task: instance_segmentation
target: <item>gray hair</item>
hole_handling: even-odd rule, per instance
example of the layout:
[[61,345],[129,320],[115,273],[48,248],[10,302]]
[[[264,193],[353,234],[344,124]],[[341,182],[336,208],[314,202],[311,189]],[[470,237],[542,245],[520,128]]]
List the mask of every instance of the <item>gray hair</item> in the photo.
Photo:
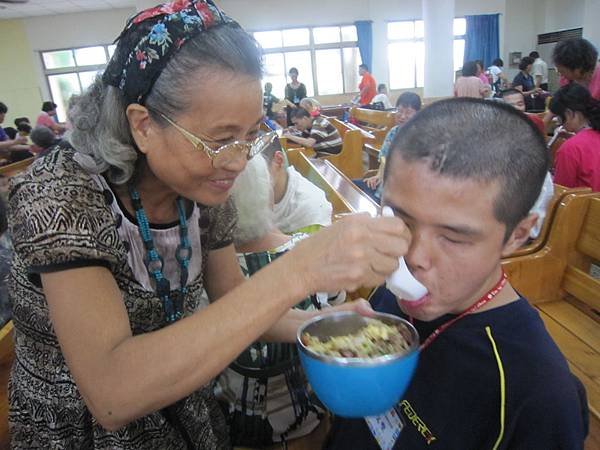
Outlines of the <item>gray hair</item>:
[[273,189],[267,162],[261,155],[249,160],[243,172],[239,174],[232,189],[232,198],[238,214],[237,224],[234,233],[234,245],[240,245],[245,244],[261,238],[274,227],[274,214],[272,206],[273,198]]
[[56,136],[53,131],[49,128],[44,126],[36,126],[31,132],[30,137],[32,142],[37,146],[43,149],[45,149],[53,145],[56,140]]
[[[185,44],[182,48],[168,63],[157,79],[145,103],[153,120],[166,128],[167,124],[155,111],[159,111],[174,119],[190,108],[190,101],[202,75],[206,75],[207,70],[215,67],[261,79],[262,73],[262,65],[260,48],[254,39],[247,33],[236,25],[223,25],[199,34]],[[107,172],[109,180],[116,184],[124,184],[134,175],[138,154],[130,129],[126,113],[127,103],[121,91],[115,87],[104,84],[99,76],[85,93],[71,100],[68,117],[73,129],[67,137],[77,152],[76,158],[80,165],[92,173],[100,173]]]

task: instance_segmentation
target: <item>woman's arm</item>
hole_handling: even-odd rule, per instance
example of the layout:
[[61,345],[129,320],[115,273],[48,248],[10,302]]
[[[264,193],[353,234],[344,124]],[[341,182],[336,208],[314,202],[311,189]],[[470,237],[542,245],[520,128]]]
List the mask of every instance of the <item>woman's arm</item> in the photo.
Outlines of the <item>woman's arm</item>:
[[[344,219],[301,242],[292,250],[229,291],[203,310],[155,332],[133,336],[121,293],[110,271],[101,267],[87,267],[42,274],[42,282],[53,326],[68,366],[89,409],[102,426],[110,430],[116,430],[133,420],[171,404],[204,385],[221,371],[246,347],[261,336],[296,303],[311,293],[323,291],[354,290],[359,287],[379,285],[397,266],[399,257],[407,251],[411,235],[399,218],[371,218],[363,214]],[[224,275],[228,282],[214,282],[219,276],[216,267],[209,268],[208,290],[214,296],[227,289],[229,283],[238,284],[238,275]],[[224,257],[229,250],[224,249],[212,255]]]

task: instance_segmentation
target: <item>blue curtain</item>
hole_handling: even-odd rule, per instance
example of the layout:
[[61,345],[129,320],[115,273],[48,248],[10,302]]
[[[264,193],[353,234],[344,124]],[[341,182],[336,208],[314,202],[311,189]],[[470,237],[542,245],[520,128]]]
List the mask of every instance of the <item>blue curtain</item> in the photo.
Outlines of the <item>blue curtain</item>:
[[369,67],[369,71],[372,72],[373,69],[372,64],[372,50],[373,46],[372,27],[372,21],[356,21],[355,24],[357,31],[358,42],[358,46],[363,64],[365,64]]
[[491,65],[492,61],[499,57],[499,14],[494,14],[490,15],[480,15],[466,16],[466,30],[465,43],[464,62],[476,60],[483,60],[484,64],[484,70]]

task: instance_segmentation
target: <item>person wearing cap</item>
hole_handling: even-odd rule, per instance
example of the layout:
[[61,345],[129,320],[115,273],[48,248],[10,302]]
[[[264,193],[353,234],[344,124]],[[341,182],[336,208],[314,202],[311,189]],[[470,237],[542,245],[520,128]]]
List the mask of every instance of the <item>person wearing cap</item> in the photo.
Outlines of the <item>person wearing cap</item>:
[[45,101],[42,105],[41,112],[38,116],[36,120],[36,126],[44,126],[52,130],[55,134],[60,135],[66,130],[65,126],[58,123],[55,120],[57,114],[56,110],[57,106],[56,104],[50,101]]
[[[298,325],[315,313],[290,310],[296,303],[316,292],[333,292],[380,284],[398,265],[398,257],[406,251],[411,234],[399,218],[348,217],[306,239],[245,281],[236,257],[232,235],[237,216],[229,192],[248,159],[260,153],[273,137],[256,138],[262,116],[261,55],[255,40],[209,0],[179,0],[142,11],[128,21],[105,72],[82,95],[73,100],[68,114],[73,133],[10,183],[10,230],[15,248],[10,289],[15,329],[15,363],[11,372],[9,422],[12,448],[133,449],[222,449],[231,447],[225,420],[213,394],[213,379],[255,340],[293,342]],[[341,307],[369,314],[364,301]]]

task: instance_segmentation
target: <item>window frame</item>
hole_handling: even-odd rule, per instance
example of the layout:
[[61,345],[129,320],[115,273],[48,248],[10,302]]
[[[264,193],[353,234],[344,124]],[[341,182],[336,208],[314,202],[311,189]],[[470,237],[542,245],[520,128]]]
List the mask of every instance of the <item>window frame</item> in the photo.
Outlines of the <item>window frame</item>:
[[[416,37],[416,32],[412,38],[400,38],[390,39],[389,34],[388,25],[392,23],[412,22],[415,30],[417,22],[424,22],[424,19],[407,19],[403,20],[389,20],[385,22],[386,30],[386,49],[389,49],[389,44],[402,43],[406,43],[413,42],[411,43],[424,42],[425,40],[425,36],[420,37]],[[395,87],[391,86],[391,67],[389,55],[389,50],[387,51],[388,59],[388,75],[390,82],[390,89],[416,89],[425,87],[423,86],[419,86],[418,79],[417,58],[415,54],[414,75],[414,85],[410,87]],[[455,35],[454,32],[455,21],[461,19],[466,20],[464,16],[453,17],[453,50],[454,48],[454,42],[458,40],[466,40],[466,28],[465,30],[465,34],[459,35]],[[454,61],[453,66],[454,68]]]
[[[341,23],[343,24],[332,24],[313,26],[296,26],[281,28],[275,28],[255,30],[248,31],[254,36],[254,33],[261,32],[277,31],[282,32],[286,30],[305,29],[309,29],[309,43],[306,45],[286,46],[263,49],[263,54],[275,54],[279,53],[285,55],[285,53],[301,51],[306,51],[310,52],[311,68],[314,96],[325,95],[333,95],[356,94],[358,92],[358,84],[353,91],[346,91],[346,76],[343,48],[358,48],[358,37],[356,41],[343,41],[343,37],[342,28],[351,26],[355,27],[355,24]],[[341,81],[342,91],[334,94],[320,94],[319,89],[316,59],[316,52],[319,50],[339,50],[341,65],[341,73],[342,77]],[[339,38],[339,42],[320,44],[316,44],[314,37],[313,30],[318,28],[338,28]],[[284,56],[284,75],[286,78],[290,68],[286,66],[286,61]],[[358,70],[358,65],[355,70]]]
[[[79,74],[80,73],[94,71],[98,72],[104,70],[111,58],[109,48],[116,44],[104,44],[90,45],[66,48],[62,48],[43,50],[38,51],[41,65],[47,89],[53,102],[57,103],[52,90],[50,80],[50,76],[76,74],[80,92],[84,91]],[[102,47],[106,57],[106,63],[89,65],[77,65],[77,61],[75,55],[75,51],[77,50],[96,47]],[[61,67],[52,69],[48,69],[44,60],[44,54],[59,52],[63,51],[67,51],[71,52],[74,64],[75,65]]]

